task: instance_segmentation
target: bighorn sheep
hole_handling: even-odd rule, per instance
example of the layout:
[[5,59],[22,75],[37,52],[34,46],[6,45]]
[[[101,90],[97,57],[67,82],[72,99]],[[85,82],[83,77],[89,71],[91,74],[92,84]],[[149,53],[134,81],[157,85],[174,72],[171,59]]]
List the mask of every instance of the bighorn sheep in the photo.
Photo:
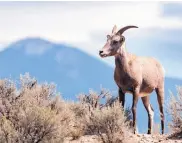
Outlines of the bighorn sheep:
[[116,83],[119,88],[119,101],[122,102],[122,106],[124,107],[125,101],[125,93],[132,93],[133,97],[132,111],[133,115],[133,121],[134,133],[136,133],[136,111],[137,103],[140,96],[146,110],[148,114],[148,134],[151,134],[152,131],[153,121],[154,112],[149,100],[149,96],[148,96],[154,89],[156,92],[159,106],[161,118],[161,122],[162,134],[164,133],[164,114],[163,110],[164,98],[164,70],[160,63],[153,58],[136,56],[127,52],[125,46],[125,37],[122,35],[127,29],[132,28],[139,28],[136,26],[128,26],[121,28],[118,32],[116,27],[115,25],[113,29],[111,35],[107,35],[107,41],[103,48],[99,51],[99,55],[102,57],[115,56],[115,68],[114,79]]

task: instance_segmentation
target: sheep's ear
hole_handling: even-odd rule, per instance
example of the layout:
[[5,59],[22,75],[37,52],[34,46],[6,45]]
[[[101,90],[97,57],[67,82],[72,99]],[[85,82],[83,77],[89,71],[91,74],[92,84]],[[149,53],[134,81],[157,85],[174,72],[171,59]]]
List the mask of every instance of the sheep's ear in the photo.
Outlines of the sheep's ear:
[[116,34],[117,30],[117,26],[115,24],[112,30],[112,34]]

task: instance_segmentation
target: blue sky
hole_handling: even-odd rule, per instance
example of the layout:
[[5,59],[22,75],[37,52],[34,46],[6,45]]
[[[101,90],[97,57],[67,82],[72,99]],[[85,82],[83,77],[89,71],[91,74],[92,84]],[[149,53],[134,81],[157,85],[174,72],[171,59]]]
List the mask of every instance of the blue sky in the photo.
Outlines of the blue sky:
[[98,52],[106,42],[106,35],[110,33],[115,23],[119,28],[128,25],[136,25],[140,28],[130,30],[124,34],[126,37],[126,44],[128,51],[137,55],[146,56],[152,56],[158,59],[163,65],[166,71],[167,76],[182,78],[182,65],[181,67],[182,58],[182,3],[152,2],[77,2],[0,2],[0,49],[2,50],[10,43],[26,37],[42,37],[54,42],[62,43],[76,47],[102,60],[112,66],[114,66],[114,62],[113,58],[102,59],[98,56]]

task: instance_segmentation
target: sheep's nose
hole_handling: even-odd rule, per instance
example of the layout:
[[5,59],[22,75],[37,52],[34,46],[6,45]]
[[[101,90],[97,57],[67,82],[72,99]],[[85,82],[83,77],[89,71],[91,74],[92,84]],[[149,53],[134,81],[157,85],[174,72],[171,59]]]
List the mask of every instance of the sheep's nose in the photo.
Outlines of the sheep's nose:
[[101,50],[100,49],[99,54],[102,54],[104,52]]

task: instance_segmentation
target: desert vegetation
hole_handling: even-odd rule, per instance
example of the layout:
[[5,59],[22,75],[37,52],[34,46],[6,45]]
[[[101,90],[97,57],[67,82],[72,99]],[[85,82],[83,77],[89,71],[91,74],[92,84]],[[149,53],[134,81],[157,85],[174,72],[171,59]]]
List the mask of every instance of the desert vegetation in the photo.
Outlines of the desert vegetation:
[[36,79],[31,77],[28,73],[24,75],[20,75],[20,80],[16,81],[11,80],[7,79],[0,80],[0,142],[5,143],[9,143],[18,142],[23,143],[54,142],[64,142],[65,139],[69,139],[74,140],[84,135],[96,135],[99,141],[106,143],[119,142],[123,142],[125,137],[125,136],[129,135],[125,132],[129,132],[131,127],[129,126],[130,112],[129,110],[124,111],[121,106],[117,99],[112,96],[109,91],[105,89],[101,89],[101,91],[99,94],[91,90],[90,89],[89,94],[82,94],[78,95],[78,101],[76,102],[66,101],[62,99],[60,94],[56,90],[56,86],[53,84],[43,83],[41,84],[37,83]]
[[169,125],[169,126],[173,133],[174,132],[176,134],[181,134],[182,137],[182,86],[178,86],[177,89],[177,95],[174,95],[172,92],[171,94],[167,105],[168,113],[171,117],[171,121]]

